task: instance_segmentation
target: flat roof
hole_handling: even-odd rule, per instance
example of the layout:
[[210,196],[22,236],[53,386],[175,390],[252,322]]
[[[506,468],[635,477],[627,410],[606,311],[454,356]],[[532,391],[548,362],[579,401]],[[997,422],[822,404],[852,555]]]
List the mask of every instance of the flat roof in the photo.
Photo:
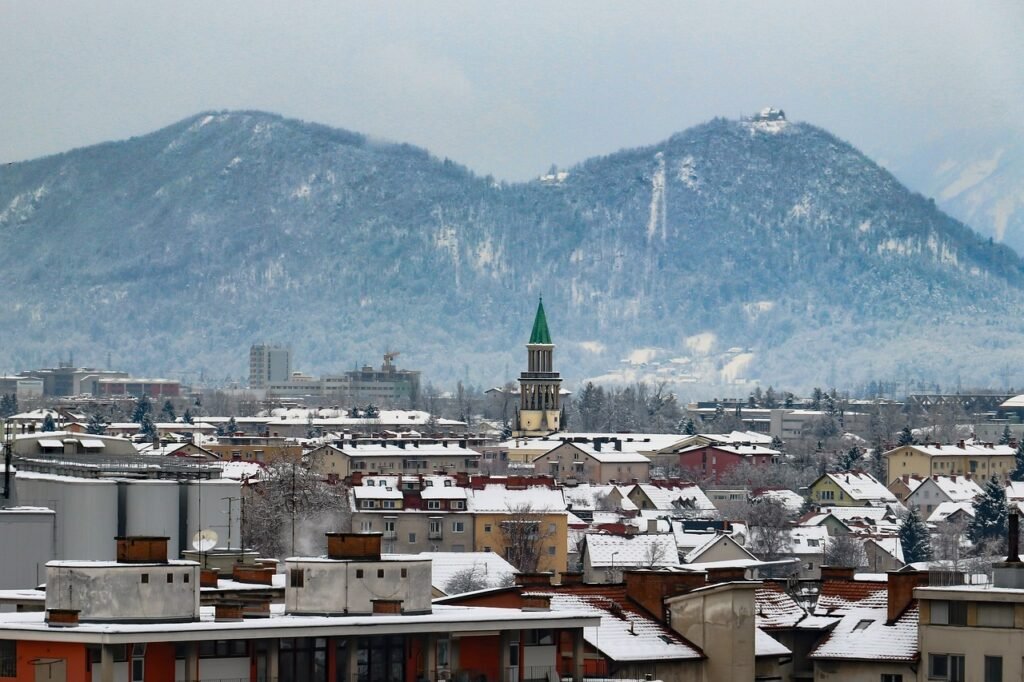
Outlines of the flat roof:
[[283,604],[272,604],[270,618],[247,619],[241,622],[215,622],[213,607],[201,607],[201,621],[136,623],[84,622],[72,627],[50,627],[44,622],[45,612],[0,613],[0,638],[94,644],[120,644],[155,641],[176,642],[215,638],[228,640],[288,637],[322,637],[433,633],[461,633],[517,629],[568,627],[572,628],[597,627],[600,623],[600,617],[583,611],[521,611],[517,609],[471,606],[434,605],[432,613],[416,615],[314,616],[285,615]]

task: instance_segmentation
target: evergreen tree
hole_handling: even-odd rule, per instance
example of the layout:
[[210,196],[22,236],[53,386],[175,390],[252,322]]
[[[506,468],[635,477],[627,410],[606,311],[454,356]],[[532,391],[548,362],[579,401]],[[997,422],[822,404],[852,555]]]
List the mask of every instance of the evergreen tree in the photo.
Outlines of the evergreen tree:
[[158,431],[150,413],[145,413],[142,417],[140,423],[139,433],[145,436],[147,441],[155,441],[158,436]]
[[840,470],[845,471],[850,471],[860,466],[863,453],[859,447],[855,445],[848,450],[839,454],[837,464]]
[[822,390],[818,387],[815,387],[812,392],[811,405],[811,410],[820,410],[822,406],[822,401],[824,394]]
[[3,394],[0,398],[0,418],[5,418],[16,414],[18,410],[17,405],[17,399],[15,394]]
[[232,436],[238,431],[238,427],[235,419],[232,415],[228,421],[224,428],[226,436]]
[[973,543],[977,545],[988,540],[1000,540],[1006,536],[1008,517],[1005,489],[996,476],[992,476],[986,483],[983,489],[983,493],[975,498],[973,505],[975,515],[968,527],[968,535]]
[[908,423],[900,432],[897,441],[897,446],[901,447],[903,446],[915,444],[915,439]]
[[784,398],[783,404],[785,409],[793,409],[795,402],[795,396],[790,392],[786,392]]
[[771,448],[775,450],[780,452],[784,452],[785,445],[782,439],[778,436],[773,436],[771,442]]
[[1013,437],[1009,424],[1005,424],[1003,430],[999,440],[999,444],[1004,445],[1009,444]]
[[132,414],[132,422],[142,424],[143,416],[152,414],[152,406],[151,402],[147,396],[143,395],[137,401]]
[[176,419],[176,413],[173,405],[170,399],[166,399],[164,403],[160,415],[161,420],[167,422],[174,422]]
[[190,424],[194,424],[194,418],[192,413],[190,409],[186,408],[185,412],[183,414],[182,418],[184,423]]
[[1017,446],[1015,453],[1015,468],[1009,475],[1010,480],[1018,482],[1024,481],[1024,439],[1021,439]]
[[42,432],[52,432],[56,431],[57,427],[56,423],[51,413],[47,412],[44,418],[42,425]]
[[770,385],[765,392],[764,396],[763,407],[770,409],[778,408],[778,398],[772,386]]
[[678,433],[685,435],[695,435],[697,431],[694,421],[688,417],[681,420],[680,421],[677,427]]
[[98,412],[95,412],[90,415],[86,429],[87,433],[94,435],[101,435],[105,434],[108,425]]
[[905,563],[911,563],[931,560],[932,555],[929,532],[927,526],[922,520],[915,508],[911,508],[908,514],[903,518],[899,527],[898,536],[903,550]]

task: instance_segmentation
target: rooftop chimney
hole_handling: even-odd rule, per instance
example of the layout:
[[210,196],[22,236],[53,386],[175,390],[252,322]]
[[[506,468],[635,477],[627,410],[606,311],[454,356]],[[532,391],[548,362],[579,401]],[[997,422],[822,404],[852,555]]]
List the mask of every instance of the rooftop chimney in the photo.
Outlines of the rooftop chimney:
[[200,571],[200,587],[218,587],[218,569],[214,568],[202,568]]
[[46,616],[46,623],[51,627],[57,627],[61,628],[76,627],[79,623],[79,610],[69,609],[54,609],[47,609]]
[[1019,550],[1019,515],[1016,509],[1010,512],[1008,519],[1008,553],[1006,563],[1020,563]]
[[993,583],[994,587],[1019,589],[1024,588],[1024,562],[1021,562],[1019,555],[1019,519],[1018,512],[1015,508],[1009,515],[1008,524],[1008,553],[1006,561],[993,564]]
[[746,580],[746,569],[739,566],[723,566],[721,567],[715,567],[707,569],[707,583],[720,583]]
[[215,622],[237,622],[242,621],[244,617],[243,612],[243,605],[238,602],[222,602],[214,604],[215,612]]
[[887,616],[887,624],[893,624],[910,604],[913,599],[913,592],[914,588],[928,585],[928,573],[924,571],[894,571],[888,573]]
[[827,566],[823,565],[821,568],[821,580],[849,582],[853,581],[856,569],[854,567],[836,566]]
[[664,599],[702,587],[707,584],[707,573],[694,571],[663,571],[641,570],[625,570],[623,573],[627,596],[664,622]]
[[584,584],[582,572],[573,572],[565,571],[560,573],[560,584],[563,586],[571,586]]
[[522,587],[551,587],[552,581],[554,574],[551,572],[522,572],[515,575],[515,584]]
[[335,560],[381,560],[381,542],[383,534],[379,533],[327,533],[327,550],[328,558]]
[[119,563],[167,563],[168,559],[167,548],[169,538],[165,536],[124,536],[116,538],[116,558]]
[[521,609],[525,611],[550,611],[550,607],[551,595],[547,594],[524,594],[521,598]]
[[273,577],[277,569],[270,567],[255,567],[236,564],[232,566],[232,579],[238,582],[254,584],[273,585]]

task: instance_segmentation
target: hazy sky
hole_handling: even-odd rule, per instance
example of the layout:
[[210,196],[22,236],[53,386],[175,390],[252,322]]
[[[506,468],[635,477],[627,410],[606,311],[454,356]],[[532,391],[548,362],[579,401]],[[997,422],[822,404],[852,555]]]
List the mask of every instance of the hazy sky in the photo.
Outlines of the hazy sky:
[[823,126],[882,160],[899,149],[972,126],[1021,130],[1024,117],[1024,1],[999,2],[651,2],[382,2],[340,3],[117,0],[94,2],[0,0],[0,162],[23,160],[84,145],[143,134],[206,109],[261,109],[414,144],[503,179],[522,179],[544,172],[550,164],[569,165],[590,156],[659,140],[717,115],[735,117],[769,105],[785,108],[789,117]]

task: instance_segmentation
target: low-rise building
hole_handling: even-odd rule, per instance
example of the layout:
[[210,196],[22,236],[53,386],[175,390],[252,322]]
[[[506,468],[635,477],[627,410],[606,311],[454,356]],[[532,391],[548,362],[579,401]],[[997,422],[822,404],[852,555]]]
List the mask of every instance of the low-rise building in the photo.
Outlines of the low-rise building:
[[923,518],[928,518],[941,503],[970,503],[983,492],[981,487],[969,476],[954,475],[950,476],[934,475],[921,481],[923,482],[906,498],[906,506],[917,510]]
[[585,443],[565,442],[542,454],[536,456],[532,461],[537,472],[549,474],[558,480],[570,485],[581,482],[594,484],[616,482],[645,482],[649,481],[650,459],[636,452],[623,451],[621,439],[606,443],[601,442]]
[[779,462],[782,453],[769,447],[758,445],[697,445],[677,452],[679,468],[684,472],[689,472],[704,479],[718,482],[723,474],[742,463],[746,463],[756,466],[764,466]]
[[968,475],[983,483],[994,475],[1005,481],[1015,466],[1015,448],[1008,445],[995,445],[991,443],[959,441],[955,444],[929,444],[900,446],[884,453],[887,463],[887,480],[891,482],[896,478],[906,475],[914,475],[924,478],[934,475],[950,476],[955,475],[963,476]]
[[875,507],[898,503],[896,496],[871,475],[864,472],[850,472],[828,473],[821,476],[809,486],[809,497],[813,503],[824,506],[833,506],[860,507],[864,506]]

